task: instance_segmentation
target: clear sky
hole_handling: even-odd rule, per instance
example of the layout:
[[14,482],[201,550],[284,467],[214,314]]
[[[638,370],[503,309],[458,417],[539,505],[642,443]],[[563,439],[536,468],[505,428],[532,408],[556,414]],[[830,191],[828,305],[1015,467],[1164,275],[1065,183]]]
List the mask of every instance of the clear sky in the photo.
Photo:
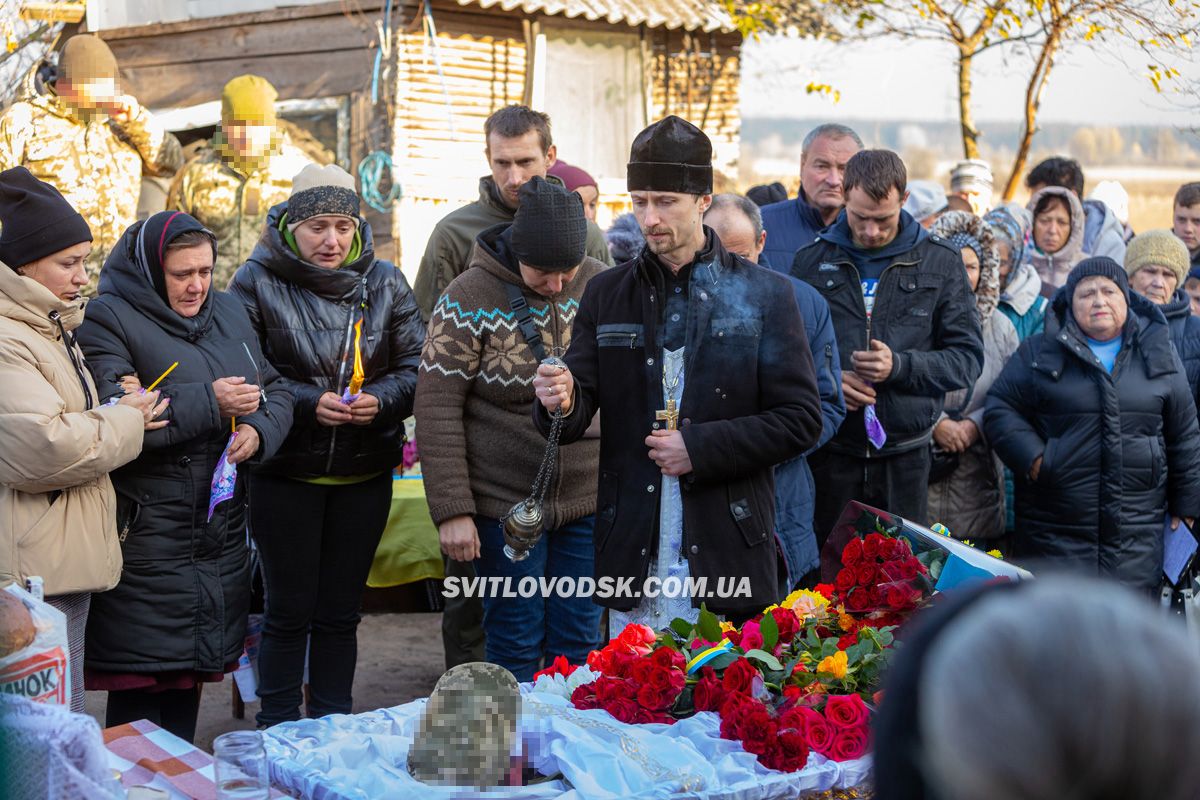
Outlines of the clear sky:
[[[912,119],[953,120],[957,118],[956,70],[952,48],[934,43],[879,40],[869,45],[849,45],[772,37],[744,45],[742,111],[744,117],[770,116],[821,117],[834,113],[838,118],[880,120]],[[1040,120],[1090,125],[1157,124],[1193,127],[1200,125],[1200,98],[1193,97],[1190,109],[1182,98],[1156,94],[1146,76],[1146,58],[1133,48],[1115,54],[1113,45],[1101,45],[1087,51],[1073,50],[1056,65],[1044,98]],[[994,50],[975,61],[974,112],[978,120],[1020,120],[1030,59],[1022,54],[1004,57]],[[809,81],[831,85],[842,92],[840,102],[804,92]],[[1200,64],[1195,61],[1178,65],[1192,86],[1200,89]]]

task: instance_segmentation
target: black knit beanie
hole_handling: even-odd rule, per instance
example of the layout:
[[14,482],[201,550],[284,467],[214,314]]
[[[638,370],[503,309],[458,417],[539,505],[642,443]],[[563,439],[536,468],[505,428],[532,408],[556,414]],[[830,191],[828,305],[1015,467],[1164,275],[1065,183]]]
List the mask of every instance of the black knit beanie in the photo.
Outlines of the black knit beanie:
[[581,198],[575,193],[535,176],[520,188],[519,203],[511,228],[511,249],[519,262],[542,271],[568,271],[580,265],[586,254],[587,223]]
[[1097,276],[1108,278],[1118,285],[1124,294],[1127,304],[1130,300],[1130,292],[1127,274],[1125,268],[1109,257],[1098,256],[1085,259],[1079,262],[1069,274],[1064,288],[1068,303],[1072,302],[1073,294],[1078,283],[1085,278]]
[[88,224],[55,187],[36,178],[24,167],[14,167],[0,173],[0,261],[12,268],[23,266],[82,242],[94,240]]

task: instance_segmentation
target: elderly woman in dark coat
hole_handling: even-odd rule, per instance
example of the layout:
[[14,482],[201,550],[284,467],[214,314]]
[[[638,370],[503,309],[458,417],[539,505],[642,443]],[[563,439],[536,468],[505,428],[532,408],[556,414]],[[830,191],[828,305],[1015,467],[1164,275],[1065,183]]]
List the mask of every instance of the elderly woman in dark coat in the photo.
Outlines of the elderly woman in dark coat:
[[1145,298],[1130,293],[1124,268],[1101,256],[1080,262],[1052,303],[1044,333],[1025,340],[991,389],[986,406],[985,430],[992,445],[1017,478],[1014,556],[1042,561],[1044,568],[1064,567],[1110,576],[1137,589],[1154,590],[1161,583],[1165,518],[1173,527],[1200,514],[1200,437],[1192,395],[1161,312]]
[[243,307],[229,295],[211,290],[216,238],[187,213],[163,211],[128,229],[108,258],[101,273],[98,297],[89,303],[78,337],[95,377],[102,401],[149,384],[178,362],[157,387],[169,402],[166,427],[146,433],[143,455],[111,475],[117,492],[117,526],[125,563],[121,581],[114,589],[94,596],[87,638],[87,689],[108,689],[107,726],[146,718],[189,741],[194,737],[200,685],[232,670],[242,652],[250,594],[245,478],[239,475],[230,498],[212,507],[213,475],[228,444],[228,462],[251,465],[271,455],[284,440],[292,419],[292,398],[263,354]]

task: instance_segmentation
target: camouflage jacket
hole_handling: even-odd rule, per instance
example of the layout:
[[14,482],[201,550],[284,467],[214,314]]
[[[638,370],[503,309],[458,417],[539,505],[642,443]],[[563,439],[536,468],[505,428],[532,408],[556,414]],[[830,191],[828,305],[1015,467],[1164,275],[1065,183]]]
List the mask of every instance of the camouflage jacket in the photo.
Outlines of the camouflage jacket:
[[103,261],[125,230],[136,221],[142,174],[169,176],[183,163],[179,141],[158,124],[147,110],[138,105],[128,121],[120,124],[104,116],[84,118],[53,94],[36,88],[30,79],[22,98],[0,114],[0,170],[23,165],[36,177],[55,186],[90,225],[94,246],[86,264],[90,281],[87,291],[93,294]]
[[276,204],[286,201],[290,193],[292,178],[312,159],[291,141],[287,133],[282,133],[273,155],[252,164],[241,164],[221,153],[228,146],[214,140],[215,147],[203,149],[180,170],[172,184],[166,208],[184,211],[194,217],[217,235],[218,251],[213,279],[214,288],[225,289],[239,266],[244,263],[260,238],[269,210]]

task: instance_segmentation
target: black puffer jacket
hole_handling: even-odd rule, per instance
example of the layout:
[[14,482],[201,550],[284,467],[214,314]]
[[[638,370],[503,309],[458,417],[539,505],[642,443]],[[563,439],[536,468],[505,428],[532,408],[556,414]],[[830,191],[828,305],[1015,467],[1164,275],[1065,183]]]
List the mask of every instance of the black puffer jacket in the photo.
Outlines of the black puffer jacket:
[[[988,393],[985,417],[986,437],[1016,477],[1016,522],[1015,555],[1053,565],[1112,576],[1131,586],[1154,590],[1162,573],[1164,515],[1200,516],[1200,436],[1192,393],[1173,353],[1167,323],[1158,308],[1142,297],[1133,294],[1121,349],[1111,376],[1092,353],[1071,314],[1065,291],[1058,292],[1046,317],[1046,331],[1024,341]],[[1043,458],[1036,483],[1025,478],[1039,454]]]
[[[284,202],[271,209],[262,238],[231,283],[229,292],[241,300],[260,336],[265,354],[284,377],[296,403],[293,430],[278,454],[264,467],[267,472],[297,477],[362,475],[391,469],[400,463],[404,437],[403,421],[412,413],[419,359],[425,332],[408,283],[397,267],[375,257],[369,224],[361,220],[362,252],[358,259],[337,269],[324,269],[301,260],[285,242],[277,226],[288,205]],[[353,368],[354,324],[363,320],[361,343],[365,379],[362,390],[379,398],[380,410],[371,425],[327,427],[317,423],[316,406],[324,392],[344,393]]]
[[1168,323],[1171,339],[1182,362],[1195,401],[1200,407],[1200,318],[1192,316],[1189,296],[1182,289],[1178,289],[1170,302],[1160,307]]
[[[93,372],[101,401],[118,393],[120,376],[135,374],[147,386],[176,361],[180,363],[158,387],[170,401],[167,427],[146,433],[142,455],[111,475],[117,492],[117,524],[125,561],[120,583],[113,590],[93,596],[87,639],[87,664],[92,669],[126,672],[159,672],[179,669],[218,672],[241,655],[250,596],[244,471],[271,455],[285,439],[292,417],[292,398],[260,349],[256,335],[238,301],[224,293],[211,291],[196,317],[182,318],[162,300],[132,260],[131,249],[141,222],[127,230],[102,269],[98,296],[89,303],[77,337]],[[251,425],[261,437],[259,452],[241,467],[233,498],[217,506],[211,521],[206,521],[213,472],[230,436],[230,420],[221,418],[211,384],[218,378],[238,376],[257,384],[260,376],[267,395],[267,406],[236,421]]]

